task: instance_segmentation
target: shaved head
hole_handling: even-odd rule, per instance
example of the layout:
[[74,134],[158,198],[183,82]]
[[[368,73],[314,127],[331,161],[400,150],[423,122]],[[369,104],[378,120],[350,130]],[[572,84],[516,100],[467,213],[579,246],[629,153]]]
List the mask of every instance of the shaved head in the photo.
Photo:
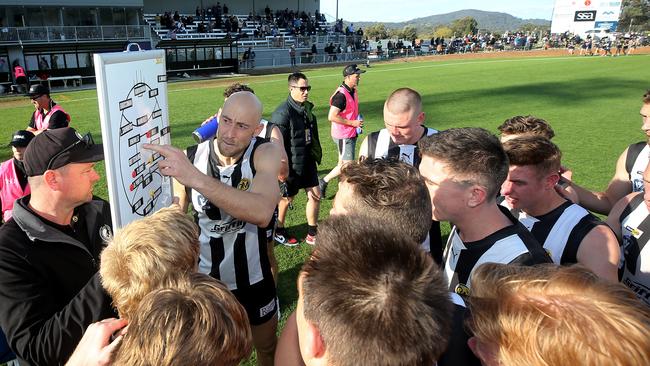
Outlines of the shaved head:
[[244,152],[249,145],[252,138],[258,134],[262,130],[263,126],[260,122],[262,114],[262,104],[258,98],[253,93],[246,91],[233,93],[225,102],[220,117],[216,141],[219,153],[224,157],[237,158]]
[[385,126],[389,133],[394,144],[415,144],[422,137],[424,132],[423,127],[425,119],[425,115],[422,109],[422,103],[420,94],[415,90],[408,88],[401,88],[394,91],[387,99],[384,105],[383,114]]
[[231,94],[224,103],[223,108],[223,114],[230,112],[241,118],[236,120],[246,122],[253,122],[256,126],[262,118],[262,103],[256,95],[248,91],[242,91]]
[[394,91],[387,99],[385,103],[385,109],[394,114],[399,114],[409,112],[417,114],[421,112],[422,108],[422,103],[420,94],[415,90],[408,88],[401,88]]

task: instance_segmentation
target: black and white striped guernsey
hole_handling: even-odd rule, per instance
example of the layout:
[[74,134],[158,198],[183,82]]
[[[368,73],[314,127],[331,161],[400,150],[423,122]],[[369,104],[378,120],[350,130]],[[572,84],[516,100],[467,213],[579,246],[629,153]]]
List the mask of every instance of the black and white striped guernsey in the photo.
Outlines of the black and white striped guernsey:
[[[407,144],[399,145],[394,143],[388,130],[384,128],[379,131],[373,132],[368,135],[366,145],[367,151],[361,153],[369,158],[388,159],[396,159],[418,168],[421,159],[419,155],[419,150],[417,144]],[[421,246],[425,251],[430,252],[436,262],[440,264],[442,253],[442,242],[439,222],[433,221],[427,237]],[[439,132],[434,129],[423,126],[423,132],[418,141],[423,138]]]
[[643,199],[643,193],[638,193],[630,202],[623,211],[619,219],[621,226],[621,236],[622,240],[621,253],[621,261],[619,265],[619,275],[621,282],[633,290],[639,298],[650,306],[650,245],[647,244],[650,240],[650,213]]
[[[197,191],[191,190],[192,203],[195,210],[200,231],[200,245],[199,272],[209,274],[225,283],[230,290],[241,289],[257,283],[271,276],[270,264],[266,249],[267,245],[265,228],[261,228],[233,217],[226,212],[215,206]],[[188,156],[193,163],[202,173],[220,180],[223,183],[243,191],[250,191],[255,173],[253,157],[258,146],[267,141],[264,139],[254,138],[240,159],[233,165],[226,167],[219,166],[218,159],[214,150],[214,138],[204,142],[196,147],[195,153],[188,150]]]
[[645,140],[628,146],[628,150],[625,164],[627,173],[632,184],[632,192],[639,192],[644,190],[643,181],[643,173],[650,161],[650,146]]
[[512,221],[512,225],[503,228],[478,241],[465,243],[461,240],[457,228],[453,228],[448,240],[443,257],[445,266],[445,272],[449,285],[449,290],[464,296],[470,295],[470,285],[471,275],[478,266],[485,263],[493,263],[531,265],[551,262],[545,251],[528,230],[511,215],[507,208],[498,206],[501,211]]
[[[539,243],[542,243],[544,248],[555,264],[572,264],[577,263],[577,252],[581,242],[588,233],[594,228],[599,225],[606,225],[602,221],[585,209],[580,206],[569,201],[567,201],[546,214],[538,216],[531,216],[520,210],[512,209],[511,212],[533,235]],[[504,207],[508,207],[505,200],[501,203]]]
[[[394,158],[407,163],[415,167],[419,167],[420,160],[419,151],[416,143],[412,145],[408,144],[399,145],[394,142],[393,141],[388,130],[384,128],[384,129],[369,134],[367,138],[367,157],[372,158]],[[424,130],[421,138],[432,135],[438,132],[437,130],[423,126]]]

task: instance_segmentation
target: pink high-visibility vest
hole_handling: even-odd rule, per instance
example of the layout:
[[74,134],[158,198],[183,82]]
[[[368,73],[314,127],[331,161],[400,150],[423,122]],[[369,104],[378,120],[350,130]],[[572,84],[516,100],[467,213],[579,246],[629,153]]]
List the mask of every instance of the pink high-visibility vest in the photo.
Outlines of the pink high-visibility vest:
[[34,112],[34,119],[37,130],[44,130],[49,128],[49,123],[51,115],[55,112],[59,111],[63,112],[66,116],[68,123],[71,120],[70,115],[62,109],[59,105],[55,105],[44,117],[39,109]]
[[[356,120],[358,116],[358,91],[357,94],[357,99],[353,98],[347,89],[340,85],[335,91],[330,98],[330,107],[332,102],[332,99],[337,92],[342,93],[346,99],[346,106],[345,110],[340,111],[338,115],[348,120]],[[331,136],[336,139],[351,138],[357,136],[356,129],[355,127],[332,122],[331,125]]]
[[26,185],[25,190],[22,189],[16,173],[16,168],[14,164],[14,160],[13,158],[0,164],[0,195],[2,215],[4,222],[7,222],[12,216],[12,211],[15,200],[31,193],[29,185]]

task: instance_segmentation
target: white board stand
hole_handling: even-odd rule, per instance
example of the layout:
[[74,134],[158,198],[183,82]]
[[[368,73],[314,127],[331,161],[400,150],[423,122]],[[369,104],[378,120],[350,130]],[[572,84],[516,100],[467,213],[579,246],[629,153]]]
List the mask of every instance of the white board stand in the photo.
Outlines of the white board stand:
[[158,162],[163,159],[159,154],[143,149],[142,144],[147,143],[168,145],[170,141],[165,55],[163,50],[149,51],[106,53],[95,53],[94,59],[102,136],[104,150],[109,199],[114,228],[120,228],[132,221],[151,214],[159,209],[170,205],[173,197],[171,179],[159,173]]

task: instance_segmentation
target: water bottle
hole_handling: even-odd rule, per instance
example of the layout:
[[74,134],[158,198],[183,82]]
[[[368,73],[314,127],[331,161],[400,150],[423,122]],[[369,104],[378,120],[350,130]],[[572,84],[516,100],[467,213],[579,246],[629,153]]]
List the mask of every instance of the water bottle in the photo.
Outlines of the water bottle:
[[[361,127],[356,127],[356,134],[359,135],[363,133],[363,128]],[[358,120],[363,120],[363,116],[360,114],[358,114],[357,119]]]
[[195,130],[192,134],[194,138],[197,143],[201,143],[215,136],[217,132],[218,126],[218,121],[216,117],[213,117],[206,123],[201,126]]

